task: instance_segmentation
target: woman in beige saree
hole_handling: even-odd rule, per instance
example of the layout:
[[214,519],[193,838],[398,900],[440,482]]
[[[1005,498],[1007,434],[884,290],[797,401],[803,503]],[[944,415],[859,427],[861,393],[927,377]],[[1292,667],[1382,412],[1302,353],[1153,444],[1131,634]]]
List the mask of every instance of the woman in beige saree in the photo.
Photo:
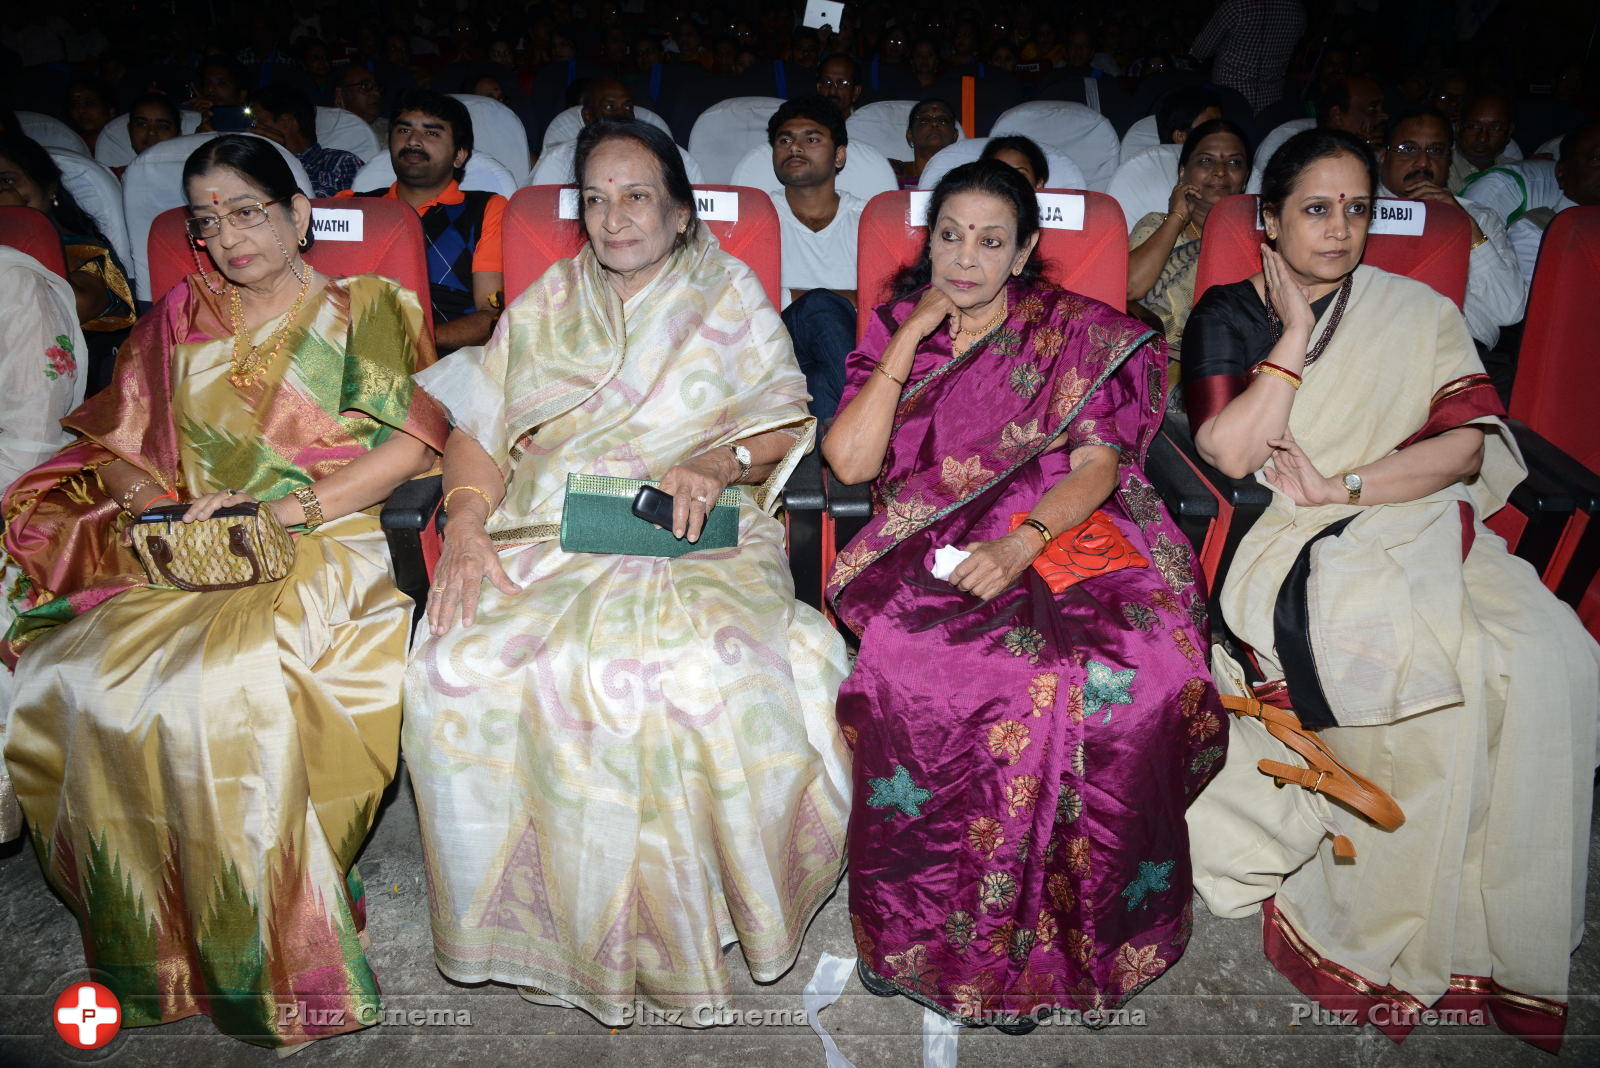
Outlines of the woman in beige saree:
[[[456,427],[445,450],[446,537],[429,603],[430,634],[415,647],[406,681],[404,744],[422,819],[437,965],[452,980],[517,984],[531,1001],[580,1007],[611,1027],[630,1023],[639,1003],[687,1026],[706,1026],[730,997],[725,949],[736,941],[757,980],[773,981],[793,964],[807,925],[841,876],[850,777],[832,706],[847,666],[842,641],[817,612],[795,601],[774,509],[780,488],[815,432],[788,338],[754,275],[700,228],[679,155],[664,134],[640,122],[591,126],[576,154],[588,246],[574,259],[556,264],[509,308],[487,348],[460,352],[418,381],[447,409]],[[738,493],[738,546],[668,557],[566,552],[556,540],[568,473],[659,480],[674,499],[674,534],[696,541],[709,505],[727,485]]]
[[[1600,654],[1577,620],[1484,524],[1526,472],[1455,305],[1421,283],[1359,265],[1377,173],[1366,146],[1338,131],[1314,130],[1286,141],[1266,168],[1262,194],[1267,241],[1262,275],[1206,293],[1190,318],[1184,368],[1188,408],[1201,455],[1235,478],[1257,471],[1279,492],[1238,548],[1219,597],[1223,619],[1245,655],[1237,660],[1218,646],[1212,659],[1219,689],[1288,705],[1344,763],[1388,792],[1405,812],[1404,825],[1387,832],[1312,793],[1275,789],[1255,760],[1285,757],[1253,719],[1239,719],[1226,765],[1188,812],[1197,890],[1218,916],[1264,913],[1264,947],[1273,964],[1305,993],[1401,1039],[1432,1009],[1455,1009],[1549,1049],[1558,1045],[1565,1025],[1568,957],[1581,935],[1600,673]],[[1353,842],[1355,859],[1336,858],[1329,830]]]

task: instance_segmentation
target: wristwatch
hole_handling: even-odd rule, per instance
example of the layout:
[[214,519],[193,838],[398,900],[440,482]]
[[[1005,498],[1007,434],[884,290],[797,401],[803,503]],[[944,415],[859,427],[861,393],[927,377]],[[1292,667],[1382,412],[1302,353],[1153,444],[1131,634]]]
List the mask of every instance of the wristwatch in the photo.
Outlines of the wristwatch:
[[731,444],[726,447],[732,452],[740,468],[736,481],[741,482],[745,480],[749,474],[752,464],[752,455],[749,449],[741,444]]
[[1363,484],[1362,476],[1354,472],[1350,472],[1343,475],[1342,482],[1348,494],[1348,505],[1359,505]]

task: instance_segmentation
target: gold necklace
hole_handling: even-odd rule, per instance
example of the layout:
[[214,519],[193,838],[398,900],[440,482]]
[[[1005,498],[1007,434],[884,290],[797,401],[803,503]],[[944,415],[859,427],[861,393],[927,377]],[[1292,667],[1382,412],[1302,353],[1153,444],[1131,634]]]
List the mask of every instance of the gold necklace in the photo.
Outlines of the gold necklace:
[[240,289],[237,285],[229,285],[229,312],[233,336],[231,362],[233,370],[228,379],[237,388],[251,388],[277,356],[302,305],[313,276],[310,272],[301,284],[292,306],[285,314],[269,339],[271,346],[264,356],[257,344],[244,351],[246,331]]
[[1008,311],[1008,294],[1002,294],[1002,307],[993,317],[981,327],[976,330],[972,330],[965,328],[958,328],[957,335],[977,339],[986,335],[1003,321]]

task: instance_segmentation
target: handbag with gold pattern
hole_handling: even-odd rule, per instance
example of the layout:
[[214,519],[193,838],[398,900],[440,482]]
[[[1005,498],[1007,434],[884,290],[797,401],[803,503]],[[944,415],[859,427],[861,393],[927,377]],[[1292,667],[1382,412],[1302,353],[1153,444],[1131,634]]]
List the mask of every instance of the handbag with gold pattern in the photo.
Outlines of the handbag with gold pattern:
[[252,502],[220,508],[210,518],[187,523],[181,519],[190,506],[183,504],[149,509],[135,517],[129,529],[133,549],[151,584],[194,592],[226,591],[280,579],[288,575],[295,551],[291,537],[267,505]]

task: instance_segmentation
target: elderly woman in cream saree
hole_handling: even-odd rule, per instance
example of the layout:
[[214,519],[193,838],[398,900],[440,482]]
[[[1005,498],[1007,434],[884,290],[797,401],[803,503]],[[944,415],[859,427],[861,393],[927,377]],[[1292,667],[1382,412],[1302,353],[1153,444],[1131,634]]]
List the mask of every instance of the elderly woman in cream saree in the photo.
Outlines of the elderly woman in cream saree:
[[[1402,1039],[1430,1008],[1463,1009],[1539,1046],[1558,1047],[1565,1026],[1568,957],[1581,935],[1600,681],[1600,653],[1574,616],[1482,521],[1502,506],[1526,472],[1460,314],[1450,301],[1419,282],[1360,265],[1371,176],[1363,145],[1342,134],[1308,130],[1279,150],[1303,161],[1286,183],[1275,155],[1263,185],[1267,235],[1277,240],[1262,277],[1208,290],[1189,320],[1184,368],[1188,408],[1201,452],[1231,474],[1271,456],[1263,477],[1279,492],[1240,543],[1219,597],[1222,618],[1247,656],[1214,651],[1218,688],[1288,705],[1340,760],[1390,794],[1404,811],[1404,824],[1384,831],[1315,794],[1274,787],[1255,762],[1286,754],[1251,718],[1237,721],[1227,763],[1187,813],[1197,890],[1218,916],[1264,915],[1264,949],[1275,966],[1307,995]],[[1331,247],[1353,248],[1343,276],[1307,255]],[[1330,830],[1353,843],[1355,858],[1336,856]],[[1350,219],[1335,219],[1335,197]]]
[[[422,820],[437,963],[452,980],[515,983],[531,1001],[580,1007],[611,1027],[629,1023],[639,1002],[687,1025],[706,1025],[730,994],[724,949],[737,940],[756,979],[773,981],[794,962],[806,927],[841,875],[849,774],[832,707],[847,665],[841,640],[816,611],[795,602],[775,508],[778,491],[815,433],[788,337],[754,275],[698,227],[677,153],[649,126],[628,122],[625,136],[580,141],[578,165],[615,179],[584,190],[591,245],[552,268],[511,306],[486,350],[465,350],[418,382],[447,409],[456,427],[445,457],[447,536],[430,601],[431,634],[415,648],[406,682],[404,742]],[[682,506],[715,497],[722,483],[684,472],[717,468],[738,482],[738,546],[665,557],[566,552],[557,540],[568,473],[661,480]],[[655,198],[643,215],[608,190],[638,188]],[[595,216],[627,236],[613,244]],[[465,570],[473,551],[492,558]],[[659,259],[636,257],[639,241]]]

